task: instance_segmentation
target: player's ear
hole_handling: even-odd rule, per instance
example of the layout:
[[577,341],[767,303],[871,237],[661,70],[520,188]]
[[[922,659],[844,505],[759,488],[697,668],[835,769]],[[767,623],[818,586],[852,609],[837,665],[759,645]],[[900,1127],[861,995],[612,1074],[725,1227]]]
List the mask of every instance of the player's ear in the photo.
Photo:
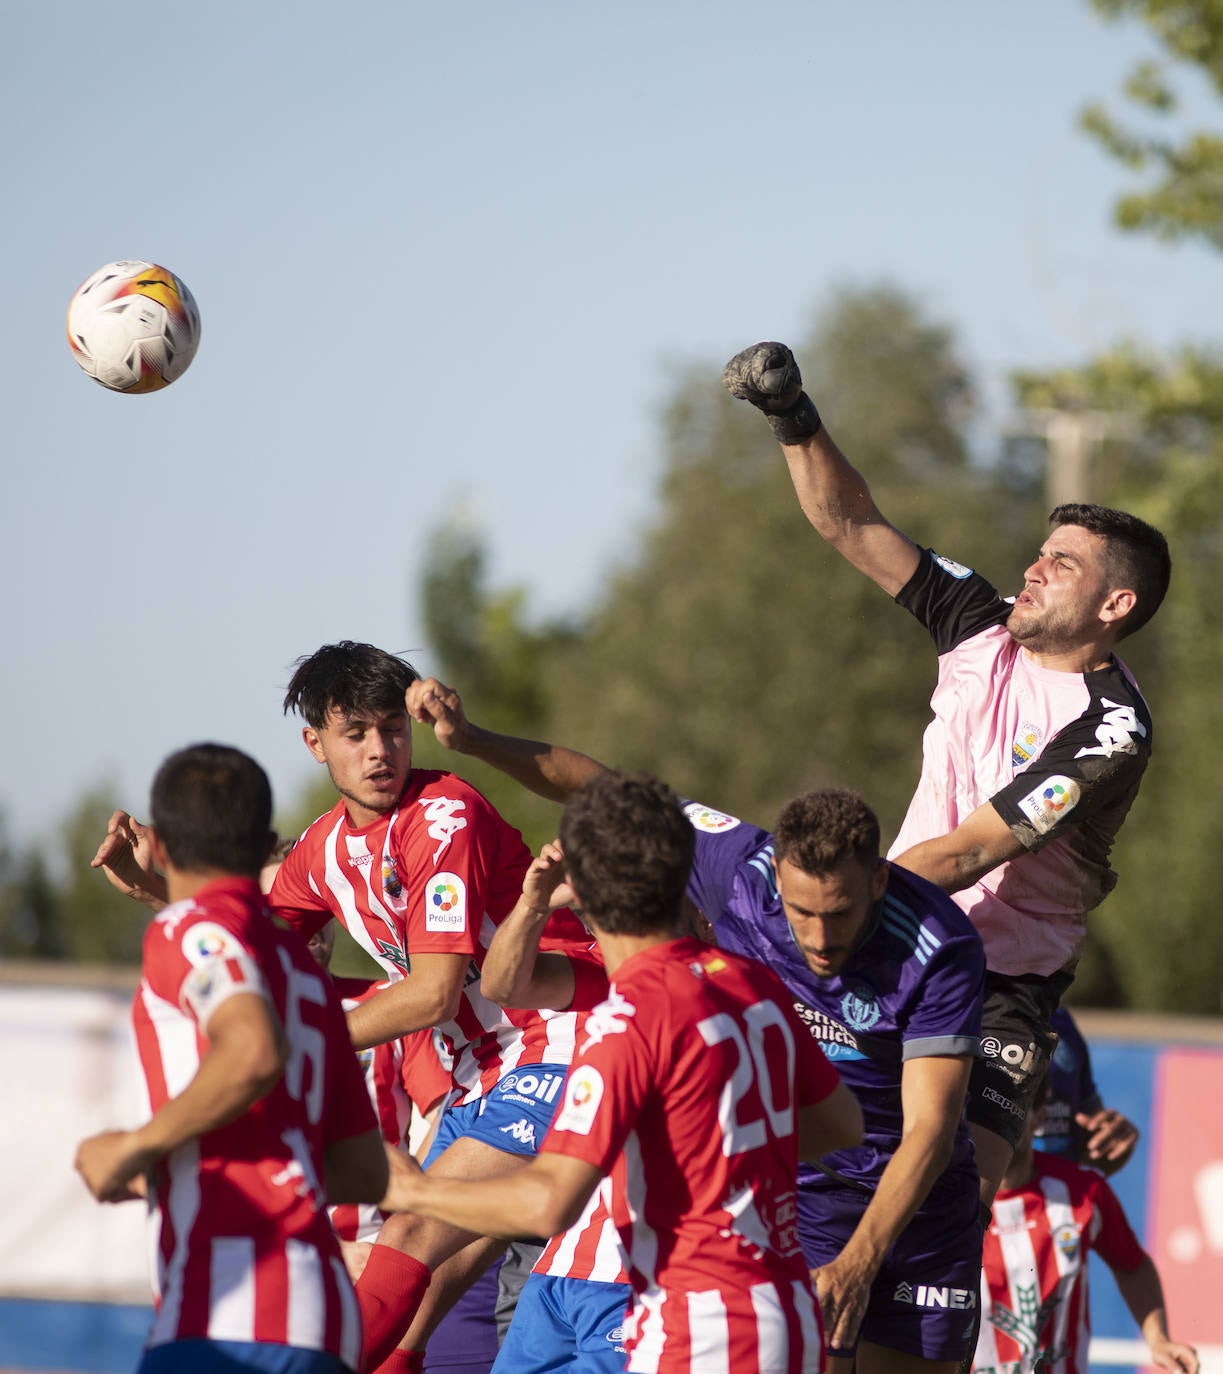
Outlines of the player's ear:
[[1099,613],[1100,619],[1110,624],[1122,619],[1132,612],[1137,603],[1137,594],[1131,589],[1111,589],[1107,595]]
[[871,890],[872,900],[878,903],[883,897],[887,888],[890,869],[887,860],[881,857],[876,860],[875,870],[872,876]]
[[325,762],[325,755],[319,734],[313,727],[306,725],[302,731],[302,738],[314,758],[319,762]]
[[169,861],[166,849],[154,827],[150,826],[148,832],[150,839],[152,856],[155,868],[160,872],[165,873]]

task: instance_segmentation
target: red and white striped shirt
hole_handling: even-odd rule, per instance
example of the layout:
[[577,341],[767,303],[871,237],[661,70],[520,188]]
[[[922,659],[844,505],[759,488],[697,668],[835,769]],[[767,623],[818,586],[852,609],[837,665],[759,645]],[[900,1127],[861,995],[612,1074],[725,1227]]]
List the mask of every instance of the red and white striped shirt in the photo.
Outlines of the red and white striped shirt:
[[[406,1150],[414,1126],[448,1094],[451,1085],[449,1071],[442,1065],[430,1031],[422,1030],[359,1052],[357,1058],[364,1071],[366,1087],[386,1143]],[[387,1214],[372,1203],[346,1203],[329,1208],[332,1224],[342,1241],[374,1241]],[[331,983],[347,1012],[388,985],[376,980],[336,976]]]
[[983,1243],[982,1326],[973,1366],[974,1374],[1031,1374],[1039,1357],[1041,1374],[1087,1374],[1090,1333],[1087,1253],[1093,1248],[1113,1268],[1132,1272],[1146,1258],[1113,1191],[1100,1174],[1039,1150],[1033,1155],[1035,1175],[1022,1189],[999,1191],[993,1206],[993,1220]]
[[275,928],[255,881],[228,878],[205,886],[193,899],[169,906],[151,922],[144,937],[142,979],[133,1003],[133,1021],[151,1112],[190,1084],[208,1048],[207,1025],[216,1008],[232,995],[254,992],[271,1002],[290,1042],[290,1057],[282,1078],[268,1094],[228,1125],[203,1134],[169,1154],[150,1173],[150,1220],[156,1259],[156,1311],[149,1346],[196,1338],[269,1342],[329,1352],[356,1369],[362,1348],[359,1309],[326,1214],[322,1183],[325,1152],[329,1144],[375,1128],[376,1123],[338,999],[303,944]]
[[817,1313],[796,1231],[797,1110],[831,1094],[839,1078],[798,1021],[782,984],[761,964],[687,938],[641,950],[618,967],[607,1000],[589,1015],[560,1110],[540,1149],[577,1157],[611,1173],[610,1205],[628,1260],[634,1300],[626,1330],[629,1371],[756,1374],[763,1370],[813,1374],[823,1366]]
[[[574,1045],[575,1017],[571,1012],[505,1011],[482,995],[478,972],[498,924],[516,904],[531,856],[521,837],[476,789],[451,773],[414,769],[397,807],[363,828],[352,826],[343,801],[308,828],[278,871],[269,899],[279,916],[306,938],[333,914],[383,967],[392,983],[409,975],[412,954],[457,953],[471,956],[472,966],[456,1018],[439,1026],[455,1048],[453,1079],[462,1103],[477,1098],[511,1068],[534,1063],[569,1063]],[[582,924],[569,912],[557,912],[549,923],[548,935],[583,937]]]

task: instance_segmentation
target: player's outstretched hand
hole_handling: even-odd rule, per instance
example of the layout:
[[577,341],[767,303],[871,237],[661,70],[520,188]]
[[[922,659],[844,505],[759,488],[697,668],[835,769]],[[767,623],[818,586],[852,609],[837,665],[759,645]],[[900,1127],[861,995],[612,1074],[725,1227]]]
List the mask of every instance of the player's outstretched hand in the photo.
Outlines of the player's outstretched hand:
[[78,1147],[74,1164],[93,1196],[100,1202],[115,1203],[146,1197],[144,1173],[151,1161],[148,1152],[141,1147],[135,1132],[112,1130],[84,1139]]
[[733,397],[748,401],[764,412],[778,441],[783,444],[798,444],[816,434],[822,425],[815,406],[803,390],[801,373],[792,352],[786,345],[775,342],[761,342],[739,352],[726,364],[722,374],[723,384]]
[[1092,1114],[1077,1113],[1076,1122],[1086,1133],[1083,1162],[1108,1174],[1115,1173],[1131,1158],[1139,1138],[1139,1131],[1136,1125],[1118,1111],[1106,1108]]
[[722,374],[723,384],[732,396],[749,402],[767,413],[774,414],[793,409],[802,394],[802,377],[797,363],[789,347],[777,342],[760,342],[740,351],[726,364]]
[[1198,1353],[1193,1347],[1183,1343],[1168,1341],[1150,1345],[1152,1362],[1160,1368],[1171,1371],[1175,1374],[1199,1374],[1200,1364]]
[[91,861],[91,868],[100,868],[111,885],[124,894],[156,910],[165,905],[167,896],[164,880],[154,867],[151,829],[122,810],[115,810],[108,820],[107,833]]
[[576,897],[565,876],[563,853],[559,841],[552,841],[545,844],[526,872],[523,885],[523,897],[533,910],[549,912],[575,904]]
[[831,1262],[811,1271],[811,1278],[821,1310],[826,1346],[833,1350],[853,1347],[866,1310],[875,1271],[868,1266],[857,1264],[845,1251]]
[[405,694],[405,704],[408,715],[412,720],[432,727],[439,744],[445,749],[463,752],[469,726],[459,693],[432,676],[410,683]]

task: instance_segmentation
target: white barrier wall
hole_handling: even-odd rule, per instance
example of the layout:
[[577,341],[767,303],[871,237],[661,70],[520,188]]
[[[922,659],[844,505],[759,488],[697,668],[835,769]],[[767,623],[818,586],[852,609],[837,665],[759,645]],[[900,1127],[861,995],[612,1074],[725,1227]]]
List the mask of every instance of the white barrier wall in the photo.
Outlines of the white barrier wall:
[[72,1166],[78,1140],[99,1130],[138,1125],[144,1116],[140,1076],[130,1029],[130,989],[0,981],[0,1085],[4,1102],[0,1128],[0,1295],[133,1303],[150,1302],[143,1203],[103,1206],[94,1202]]

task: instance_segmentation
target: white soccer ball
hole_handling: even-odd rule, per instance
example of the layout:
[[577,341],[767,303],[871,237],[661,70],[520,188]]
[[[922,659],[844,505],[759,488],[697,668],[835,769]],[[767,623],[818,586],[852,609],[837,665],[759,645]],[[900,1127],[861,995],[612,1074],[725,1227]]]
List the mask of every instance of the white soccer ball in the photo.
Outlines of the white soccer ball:
[[195,356],[200,336],[200,315],[194,298],[184,282],[165,268],[147,261],[122,260],[105,265],[85,280],[72,297],[67,314],[67,333],[72,352],[81,369],[110,390],[139,394],[161,389],[180,377]]

